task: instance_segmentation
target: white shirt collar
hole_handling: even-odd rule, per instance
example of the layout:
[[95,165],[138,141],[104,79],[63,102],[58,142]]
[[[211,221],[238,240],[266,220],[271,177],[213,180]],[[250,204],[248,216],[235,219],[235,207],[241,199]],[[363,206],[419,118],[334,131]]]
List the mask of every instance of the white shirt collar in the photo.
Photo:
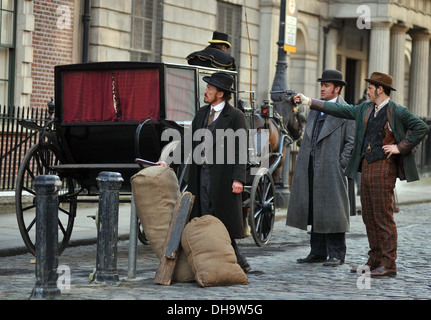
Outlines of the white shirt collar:
[[387,98],[386,100],[381,103],[381,104],[377,106],[376,104],[375,108],[375,112],[374,116],[377,116],[377,114],[385,105],[389,103],[390,98]]
[[215,113],[222,111],[225,105],[225,101],[222,101],[222,102],[218,104],[215,106],[210,106],[212,107],[210,108],[215,110]]
[[377,112],[382,108],[389,102],[390,98],[388,98],[384,101],[379,105],[378,105],[376,110]]
[[214,109],[215,113],[214,112],[214,117],[213,121],[215,121],[219,116],[225,105],[225,101],[224,101],[220,103],[215,106],[211,106],[211,110],[210,111]]

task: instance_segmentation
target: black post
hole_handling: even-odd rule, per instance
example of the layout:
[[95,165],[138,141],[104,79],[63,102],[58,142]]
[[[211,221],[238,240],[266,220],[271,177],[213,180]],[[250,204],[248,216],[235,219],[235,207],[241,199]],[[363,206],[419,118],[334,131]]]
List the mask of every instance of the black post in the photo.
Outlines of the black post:
[[99,197],[98,235],[97,244],[97,251],[96,272],[94,278],[95,282],[103,282],[109,284],[115,284],[120,280],[117,271],[117,251],[118,229],[119,195],[119,191],[123,181],[121,174],[116,172],[101,172],[97,178],[97,180],[100,192]]
[[[288,90],[287,77],[287,54],[284,49],[285,41],[286,6],[286,0],[281,0],[280,5],[279,37],[277,44],[278,46],[278,57],[276,67],[276,71],[271,91],[276,92],[271,94],[271,98],[275,109],[278,103],[282,106],[276,109],[283,108],[283,104],[285,104],[283,91]],[[282,172],[281,181],[274,181],[278,184],[276,195],[276,203],[278,207],[287,207],[290,198],[289,181],[289,172],[290,150],[290,144],[288,144],[286,153],[287,155],[282,168]]]
[[[276,72],[273,84],[271,91],[283,91],[287,90],[287,55],[284,49],[285,28],[286,12],[286,0],[281,0],[280,7],[279,37],[279,39],[277,43],[278,47],[278,58],[276,66]],[[271,98],[274,102],[282,100],[283,93],[271,93]]]
[[61,182],[58,176],[52,175],[42,175],[35,178],[36,204],[36,282],[31,294],[30,299],[53,299],[61,294],[61,290],[57,287],[58,247],[58,190],[61,186]]

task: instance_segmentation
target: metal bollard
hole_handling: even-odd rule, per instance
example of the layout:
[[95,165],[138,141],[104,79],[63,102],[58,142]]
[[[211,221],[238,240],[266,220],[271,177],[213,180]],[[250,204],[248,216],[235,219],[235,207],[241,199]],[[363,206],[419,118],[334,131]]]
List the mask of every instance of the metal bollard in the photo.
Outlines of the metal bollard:
[[31,294],[30,299],[53,299],[61,294],[61,290],[57,287],[58,247],[58,190],[62,184],[58,176],[52,175],[42,175],[35,178],[36,204],[36,283]]
[[138,238],[137,233],[138,235],[138,218],[136,212],[136,208],[135,206],[133,193],[132,191],[131,200],[130,225],[129,238],[129,247],[128,270],[128,279],[135,279],[136,277],[137,250]]
[[94,277],[94,281],[99,282],[103,282],[109,284],[115,284],[120,281],[117,271],[117,251],[118,229],[119,197],[119,190],[123,181],[121,174],[116,172],[101,172],[97,178],[98,185],[100,190],[99,199],[98,235],[97,240],[97,250],[96,271]]

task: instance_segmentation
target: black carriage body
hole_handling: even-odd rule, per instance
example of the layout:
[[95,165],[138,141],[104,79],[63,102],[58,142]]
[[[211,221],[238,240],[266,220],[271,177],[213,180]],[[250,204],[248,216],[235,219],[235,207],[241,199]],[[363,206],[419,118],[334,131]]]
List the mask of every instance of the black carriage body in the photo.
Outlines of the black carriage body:
[[[132,62],[102,62],[95,63],[55,66],[55,126],[59,147],[64,164],[58,166],[57,170],[60,175],[73,177],[86,189],[97,186],[96,178],[101,171],[113,171],[120,172],[124,178],[123,189],[130,189],[130,177],[140,169],[134,161],[137,157],[156,162],[165,143],[161,141],[161,134],[165,127],[161,124],[162,119],[171,120],[183,127],[190,124],[196,112],[203,103],[203,92],[206,85],[201,78],[218,70],[193,66],[162,63]],[[237,73],[230,72],[235,78],[235,84],[237,84]],[[137,140],[137,131],[140,127],[139,138]]]

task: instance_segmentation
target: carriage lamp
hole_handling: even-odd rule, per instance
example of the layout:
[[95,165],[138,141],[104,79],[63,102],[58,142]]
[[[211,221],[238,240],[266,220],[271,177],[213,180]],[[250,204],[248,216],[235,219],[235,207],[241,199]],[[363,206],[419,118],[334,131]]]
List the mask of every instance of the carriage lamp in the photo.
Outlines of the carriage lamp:
[[269,102],[269,100],[264,100],[264,104],[261,107],[261,116],[266,119],[267,118],[272,118],[273,116],[273,107]]

